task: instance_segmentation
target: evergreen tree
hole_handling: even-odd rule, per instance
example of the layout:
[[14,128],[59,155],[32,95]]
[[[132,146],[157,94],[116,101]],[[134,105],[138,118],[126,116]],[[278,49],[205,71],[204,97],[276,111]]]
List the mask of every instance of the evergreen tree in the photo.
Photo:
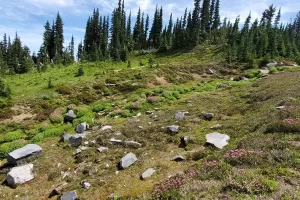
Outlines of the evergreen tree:
[[214,10],[213,20],[212,29],[217,29],[220,25],[221,24],[219,11],[220,5],[220,0],[216,0],[215,11]]
[[61,18],[59,12],[58,12],[55,23],[55,62],[58,64],[62,63],[63,49],[64,38],[63,31],[63,23]]
[[72,63],[75,59],[74,55],[75,51],[74,53],[75,49],[74,47],[75,43],[74,45],[74,39],[73,34],[71,39],[70,46],[70,51]]

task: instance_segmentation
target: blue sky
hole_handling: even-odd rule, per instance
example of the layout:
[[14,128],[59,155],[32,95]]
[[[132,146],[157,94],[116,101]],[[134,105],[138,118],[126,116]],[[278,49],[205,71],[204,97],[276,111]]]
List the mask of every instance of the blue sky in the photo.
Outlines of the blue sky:
[[[42,42],[42,35],[44,31],[44,25],[47,20],[51,23],[55,18],[58,11],[60,12],[64,23],[65,44],[68,44],[73,33],[76,47],[78,43],[84,36],[84,31],[87,19],[92,13],[94,7],[99,8],[101,15],[109,15],[114,7],[117,5],[118,0],[0,0],[0,38],[5,32],[13,38],[16,31],[21,38],[22,42],[28,46],[31,50],[37,52]],[[251,10],[252,15],[252,19],[260,18],[261,14],[269,5],[274,4],[277,8],[281,7],[282,13],[282,22],[289,22],[291,18],[295,18],[296,14],[300,11],[300,0],[221,0],[221,17],[225,16],[233,21],[239,14],[241,18],[242,23]],[[183,15],[185,8],[192,9],[194,0],[125,0],[125,7],[128,14],[131,9],[134,18],[139,7],[152,18],[156,4],[164,7],[164,18],[166,24],[168,20],[171,12],[174,18]]]

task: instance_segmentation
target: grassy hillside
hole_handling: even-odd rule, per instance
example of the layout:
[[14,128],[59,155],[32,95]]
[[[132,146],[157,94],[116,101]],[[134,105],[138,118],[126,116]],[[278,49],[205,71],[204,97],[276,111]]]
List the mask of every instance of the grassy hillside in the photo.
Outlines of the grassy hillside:
[[[131,67],[126,63],[83,63],[84,76],[76,77],[80,64],[58,68],[50,68],[45,72],[39,73],[34,71],[28,74],[5,77],[5,81],[12,89],[12,99],[8,102],[3,99],[1,114],[0,157],[3,158],[0,177],[4,182],[8,168],[5,164],[7,153],[28,143],[36,143],[43,148],[43,155],[32,162],[35,168],[35,179],[14,189],[4,185],[0,186],[0,199],[24,198],[33,199],[46,199],[54,187],[66,182],[63,192],[76,190],[81,199],[106,199],[109,194],[115,194],[121,199],[201,199],[264,199],[268,198],[281,199],[297,199],[300,192],[298,188],[300,173],[300,156],[299,152],[300,140],[298,134],[300,130],[298,109],[300,105],[299,86],[298,82],[300,74],[297,68],[283,67],[271,70],[271,75],[263,78],[258,69],[244,71],[238,67],[229,67],[224,65],[216,47],[198,47],[192,51],[161,54],[131,55]],[[75,134],[75,126],[82,122],[90,123],[89,135],[85,142],[96,140],[94,145],[82,144],[88,148],[76,156],[72,153],[77,149],[65,143],[59,143],[59,136],[63,133]],[[229,135],[229,144],[221,150],[214,147],[205,145],[205,135],[215,131]],[[134,152],[139,160],[128,169],[118,171],[117,165],[121,158],[129,152]],[[130,146],[118,146],[110,144],[111,138],[142,143],[141,149]],[[73,108],[78,117],[73,124],[63,124],[63,115],[68,108]],[[140,180],[140,175],[149,168],[155,168],[156,172],[147,180]],[[167,127],[171,125],[179,125],[179,133],[174,136],[167,134]],[[180,138],[188,135],[193,140],[184,148],[179,148]],[[204,121],[202,112],[212,112],[216,116],[210,121]],[[179,111],[189,112],[183,120],[175,120],[175,115]],[[182,162],[169,161],[172,157],[179,154],[187,159]],[[80,181],[87,181],[92,185],[89,190],[81,189]],[[101,146],[109,147],[109,151],[100,153],[96,150]],[[112,131],[101,131],[100,128],[107,125],[112,126]],[[244,81],[234,81],[243,76],[249,77]],[[217,130],[210,129],[217,124],[223,125]],[[150,57],[154,62],[153,67],[148,66]],[[213,69],[215,74],[207,74],[207,69]],[[278,106],[286,106],[283,110],[277,109]],[[149,116],[146,111],[153,111]]]

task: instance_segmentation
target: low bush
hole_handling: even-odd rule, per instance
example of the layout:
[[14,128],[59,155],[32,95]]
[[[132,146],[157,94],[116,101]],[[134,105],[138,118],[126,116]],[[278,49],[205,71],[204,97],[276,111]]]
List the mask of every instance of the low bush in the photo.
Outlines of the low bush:
[[225,188],[223,189],[230,191],[234,190],[240,193],[244,193],[253,195],[257,195],[274,192],[278,189],[278,183],[272,180],[267,179],[261,175],[253,172],[247,171],[243,169],[237,169],[230,174],[227,179]]
[[69,95],[73,93],[73,90],[71,86],[67,85],[62,85],[56,88],[56,90],[57,92],[63,95]]
[[27,137],[21,130],[16,130],[18,131],[10,132],[5,134],[1,137],[0,138],[0,143],[2,143],[11,142],[19,139],[23,139]]
[[9,153],[15,150],[24,146],[25,144],[25,142],[23,141],[14,141],[10,142],[4,143],[0,145],[0,158],[5,158],[8,154]]
[[94,106],[93,107],[93,112],[99,112],[103,111],[108,112],[112,111],[112,107],[111,104],[105,104],[101,103],[103,104],[98,104]]

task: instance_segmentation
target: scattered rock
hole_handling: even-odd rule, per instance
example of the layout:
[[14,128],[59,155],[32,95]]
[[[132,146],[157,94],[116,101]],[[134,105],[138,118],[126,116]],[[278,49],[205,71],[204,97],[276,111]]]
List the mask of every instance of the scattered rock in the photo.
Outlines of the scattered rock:
[[186,159],[184,157],[180,155],[178,155],[174,156],[172,159],[171,157],[171,161],[180,162],[184,161]]
[[78,198],[76,191],[74,190],[75,191],[68,192],[64,194],[60,197],[60,200],[77,200]]
[[167,128],[168,132],[170,135],[174,135],[178,134],[179,128],[179,126],[173,125],[172,126],[168,126]]
[[97,142],[95,141],[97,140],[93,140],[88,142],[89,147],[91,147],[95,146]]
[[134,141],[124,141],[124,145],[127,147],[134,148],[141,148],[142,146],[142,144]]
[[110,144],[115,145],[123,145],[123,141],[122,140],[118,140],[113,138],[111,139],[110,140]]
[[192,139],[188,136],[185,136],[180,138],[180,142],[179,147],[181,148],[185,148],[191,140]]
[[33,164],[28,164],[26,165],[12,168],[10,172],[7,175],[6,180],[9,186],[14,187],[16,187],[17,184],[22,184],[31,180],[34,178],[33,171]]
[[211,121],[213,119],[214,115],[213,113],[203,113],[203,119],[207,121]]
[[223,126],[219,124],[217,124],[211,127],[210,128],[210,129],[217,130],[222,128]]
[[106,147],[101,147],[96,150],[101,153],[105,151],[108,151],[108,148]]
[[241,81],[245,81],[249,80],[249,79],[245,77],[241,77]]
[[101,128],[100,131],[105,131],[109,130],[112,131],[112,126],[105,126]]
[[141,176],[141,180],[142,178],[143,180],[152,176],[155,171],[156,173],[156,170],[152,168],[147,169]]
[[109,199],[113,200],[118,198],[117,195],[113,194],[111,194],[106,198]]
[[65,182],[64,183],[59,185],[52,190],[48,197],[48,198],[52,198],[53,196],[60,195],[62,192],[64,188],[64,187],[69,183]]
[[88,147],[82,146],[78,148],[83,151],[84,151],[88,149]]
[[278,106],[280,107],[275,107],[280,110],[283,110],[287,107],[285,106]]
[[35,144],[29,144],[23,147],[13,151],[8,154],[7,159],[8,163],[13,165],[20,164],[20,163],[29,159],[35,157],[39,156],[42,152],[42,148],[39,146]]
[[81,145],[82,143],[83,137],[79,135],[73,135],[75,136],[71,136],[69,140],[69,144],[72,146],[77,147]]
[[68,134],[65,134],[65,133],[61,135],[61,137],[60,142],[64,142],[62,143],[69,141],[69,140],[72,135]]
[[175,119],[180,119],[181,120],[185,118],[185,114],[188,114],[188,112],[177,112],[175,115]]
[[99,126],[93,126],[92,129],[94,131],[98,130],[99,128]]
[[86,122],[84,122],[80,124],[76,127],[76,132],[78,133],[82,133],[87,130],[88,130],[89,126],[88,125]]
[[146,115],[152,115],[154,112],[155,111],[146,111]]
[[129,167],[137,161],[137,159],[136,155],[132,153],[128,153],[127,155],[122,158],[119,164],[119,167],[122,169],[128,168]]
[[80,149],[76,149],[73,153],[73,155],[76,155],[82,152],[82,150]]
[[119,145],[132,148],[138,148],[142,147],[142,144],[139,143],[134,141],[127,141],[119,140],[112,138],[110,141],[111,144],[115,145]]
[[206,73],[210,75],[214,74],[214,71],[212,69],[208,69],[207,68]]
[[261,69],[260,72],[261,73],[265,75],[269,74],[271,72],[267,69]]
[[65,115],[64,117],[64,121],[65,123],[68,122],[72,123],[74,119],[76,119],[77,116],[75,115],[73,110],[69,110]]
[[91,184],[87,182],[84,181],[82,182],[81,183],[82,188],[87,189],[89,189],[91,186]]
[[279,64],[275,61],[270,63],[269,63],[265,66],[270,67],[275,67]]
[[227,141],[231,138],[227,135],[216,132],[213,133],[207,134],[206,137],[207,143],[211,144],[215,146],[220,149],[221,149],[229,143]]
[[139,113],[135,116],[138,117],[143,116],[141,115],[143,114]]

